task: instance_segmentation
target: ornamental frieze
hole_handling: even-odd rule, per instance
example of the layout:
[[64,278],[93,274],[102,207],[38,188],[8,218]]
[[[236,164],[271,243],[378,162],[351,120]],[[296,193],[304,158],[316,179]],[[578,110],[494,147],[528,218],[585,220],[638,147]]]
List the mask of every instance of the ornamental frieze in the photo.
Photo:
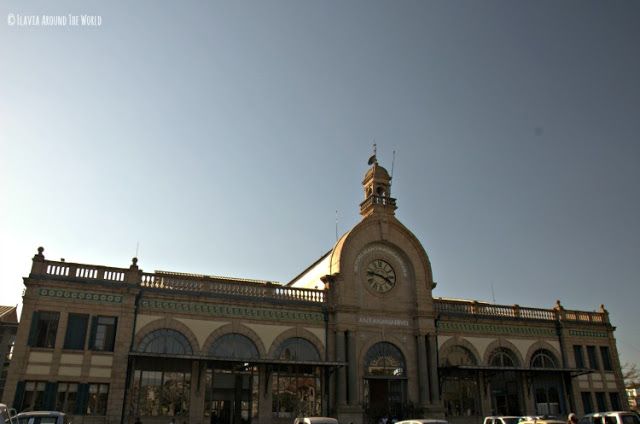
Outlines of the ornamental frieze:
[[60,289],[54,289],[42,288],[37,291],[40,296],[59,298],[74,300],[86,301],[102,303],[112,303],[121,304],[123,300],[121,295],[75,291]]
[[213,316],[221,316],[235,318],[242,318],[260,320],[279,321],[323,322],[324,318],[323,314],[318,312],[311,312],[247,307],[227,305],[221,305],[190,302],[182,302],[158,300],[145,299],[141,301],[141,306],[145,308],[166,311],[202,314]]
[[556,336],[555,330],[551,328],[546,328],[522,326],[514,326],[491,324],[486,324],[462,322],[453,322],[437,321],[437,328],[442,331],[476,333],[483,333],[516,335],[529,336],[543,336],[552,337]]
[[607,338],[608,336],[609,335],[605,332],[601,332],[584,330],[573,330],[573,329],[568,331],[571,336],[577,337],[598,338]]

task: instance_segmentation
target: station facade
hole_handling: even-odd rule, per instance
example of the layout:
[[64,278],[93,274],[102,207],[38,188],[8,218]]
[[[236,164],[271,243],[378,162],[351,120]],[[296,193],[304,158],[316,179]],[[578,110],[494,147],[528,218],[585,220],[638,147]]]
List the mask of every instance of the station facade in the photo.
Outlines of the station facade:
[[452,423],[479,424],[486,415],[557,415],[626,408],[626,396],[612,327],[604,306],[597,312],[565,310],[559,302],[549,310],[433,297],[434,282],[429,258],[419,240],[395,217],[396,201],[391,195],[391,177],[374,159],[363,180],[364,200],[360,205],[361,221],[339,239],[330,251],[287,284],[253,280],[157,271],[149,274],[140,270],[135,257],[128,269],[48,260],[40,247],[25,282],[22,313],[2,402],[21,410],[56,409],[73,415],[73,423],[132,423],[139,417],[144,424],[167,423],[174,417],[177,424],[245,424],[292,423],[296,416],[335,416],[344,424],[377,423],[380,418],[445,417]]

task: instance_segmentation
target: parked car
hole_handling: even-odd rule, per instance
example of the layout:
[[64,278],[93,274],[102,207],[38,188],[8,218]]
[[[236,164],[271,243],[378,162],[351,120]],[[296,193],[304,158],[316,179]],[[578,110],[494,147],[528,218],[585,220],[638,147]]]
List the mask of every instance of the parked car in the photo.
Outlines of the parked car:
[[579,420],[578,424],[640,424],[640,418],[636,413],[629,411],[609,411],[605,412],[600,412],[588,414],[583,417]]
[[439,419],[432,419],[419,418],[415,419],[410,419],[399,421],[398,421],[394,424],[447,424],[449,423],[445,420]]
[[294,420],[294,424],[339,424],[337,419],[329,417],[304,417],[302,418],[297,418]]
[[519,416],[489,416],[484,418],[483,424],[518,424],[520,421],[521,417]]
[[31,411],[29,412],[22,412],[16,415],[13,422],[19,424],[71,424],[68,418],[65,413],[54,411]]

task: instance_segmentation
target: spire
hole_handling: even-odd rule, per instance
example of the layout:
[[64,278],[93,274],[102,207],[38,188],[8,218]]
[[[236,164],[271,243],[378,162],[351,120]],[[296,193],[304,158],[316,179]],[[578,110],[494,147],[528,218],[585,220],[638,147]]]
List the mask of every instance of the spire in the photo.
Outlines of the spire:
[[360,214],[364,217],[374,214],[384,214],[393,215],[396,208],[395,199],[390,197],[391,178],[386,169],[378,164],[377,158],[376,143],[373,146],[373,155],[369,158],[368,163],[370,167],[364,177],[362,182],[364,190],[365,199],[360,205]]

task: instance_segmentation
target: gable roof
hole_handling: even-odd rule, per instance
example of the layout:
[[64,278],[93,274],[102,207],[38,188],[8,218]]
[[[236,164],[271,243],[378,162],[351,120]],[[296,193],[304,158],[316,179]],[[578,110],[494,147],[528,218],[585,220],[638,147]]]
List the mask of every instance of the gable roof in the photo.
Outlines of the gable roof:
[[8,306],[0,305],[0,322],[11,323],[17,323],[17,306]]

